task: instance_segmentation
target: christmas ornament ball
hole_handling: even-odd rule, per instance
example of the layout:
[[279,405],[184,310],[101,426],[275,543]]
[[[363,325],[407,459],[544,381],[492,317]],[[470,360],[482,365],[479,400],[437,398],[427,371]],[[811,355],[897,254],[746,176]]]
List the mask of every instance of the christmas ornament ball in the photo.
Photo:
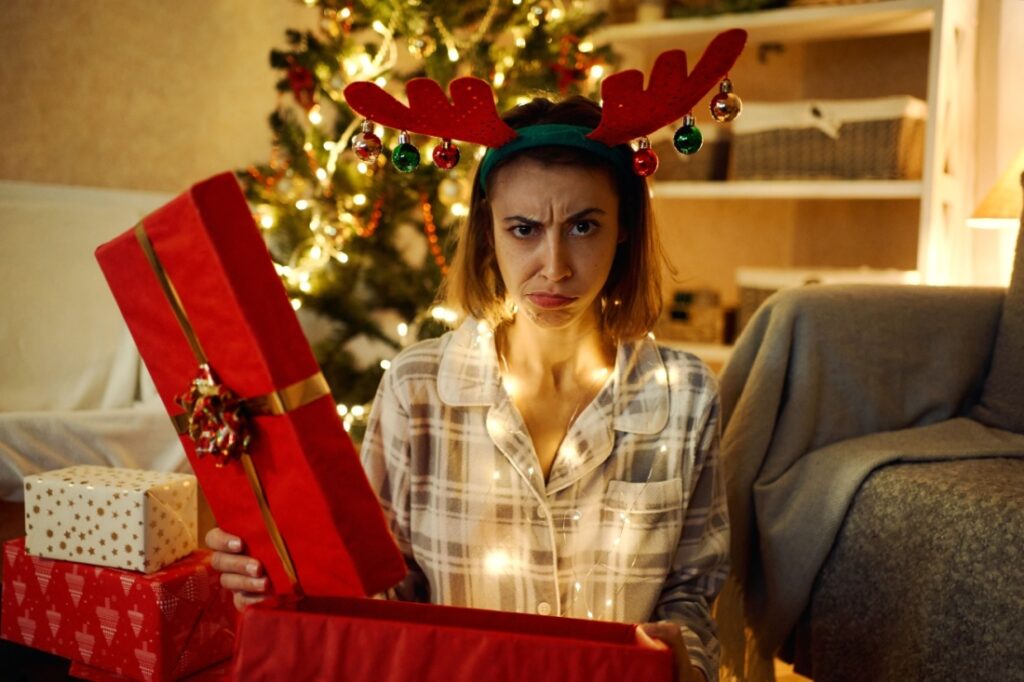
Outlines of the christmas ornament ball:
[[409,142],[401,142],[392,150],[392,162],[396,169],[404,173],[408,173],[414,171],[418,166],[420,162],[420,154],[417,148]]
[[701,132],[698,127],[691,122],[687,121],[680,128],[676,130],[673,139],[674,146],[680,153],[688,155],[695,153],[701,149],[703,142],[703,137]]
[[449,140],[446,140],[433,148],[432,156],[435,164],[440,168],[445,170],[449,170],[453,168],[459,163],[460,157],[460,149]]
[[740,114],[742,110],[742,99],[733,92],[731,81],[725,78],[720,85],[720,92],[713,97],[709,105],[712,117],[719,122],[728,122],[737,118]]
[[659,160],[657,154],[649,146],[635,151],[633,157],[633,168],[635,173],[643,178],[656,172],[659,164]]
[[361,132],[353,136],[352,147],[357,157],[364,162],[373,163],[382,151],[382,143],[379,137],[372,132]]

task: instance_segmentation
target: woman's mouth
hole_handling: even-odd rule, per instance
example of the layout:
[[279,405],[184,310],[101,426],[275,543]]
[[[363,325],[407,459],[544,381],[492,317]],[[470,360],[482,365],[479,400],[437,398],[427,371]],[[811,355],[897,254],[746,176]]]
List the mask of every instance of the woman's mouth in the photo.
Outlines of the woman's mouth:
[[527,298],[535,305],[541,308],[550,309],[566,306],[574,301],[576,297],[570,297],[547,293],[535,293],[527,295]]

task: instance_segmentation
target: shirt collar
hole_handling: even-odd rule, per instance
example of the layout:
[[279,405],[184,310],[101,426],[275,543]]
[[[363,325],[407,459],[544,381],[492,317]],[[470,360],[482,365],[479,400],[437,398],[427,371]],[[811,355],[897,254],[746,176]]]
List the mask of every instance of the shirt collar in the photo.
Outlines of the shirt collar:
[[[606,414],[610,409],[614,430],[644,434],[658,433],[667,425],[669,392],[667,371],[658,348],[651,337],[645,336],[638,340],[620,344],[617,350],[613,381],[604,388],[613,390],[613,401],[597,399],[594,406]],[[459,328],[453,331],[442,352],[437,381],[439,399],[450,406],[494,406],[500,398],[500,371],[493,333],[486,324],[469,317]]]

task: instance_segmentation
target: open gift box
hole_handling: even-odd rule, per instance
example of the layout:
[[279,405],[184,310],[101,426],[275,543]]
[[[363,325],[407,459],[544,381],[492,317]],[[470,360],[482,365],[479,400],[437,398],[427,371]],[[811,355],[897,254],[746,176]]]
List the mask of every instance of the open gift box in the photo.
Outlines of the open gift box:
[[406,569],[329,392],[235,177],[227,172],[197,184],[97,250],[96,257],[160,395],[179,432],[189,460],[219,526],[245,539],[247,552],[263,562],[272,592],[354,596],[378,593],[401,580]]
[[635,643],[635,626],[631,624],[370,599],[344,598],[293,598],[281,596],[248,607],[241,616],[236,642],[234,677],[238,680],[314,679],[379,682],[416,680],[420,682],[521,682],[525,680],[558,680],[562,682],[617,682],[635,680],[670,682],[673,678],[673,661],[669,651],[645,649]]

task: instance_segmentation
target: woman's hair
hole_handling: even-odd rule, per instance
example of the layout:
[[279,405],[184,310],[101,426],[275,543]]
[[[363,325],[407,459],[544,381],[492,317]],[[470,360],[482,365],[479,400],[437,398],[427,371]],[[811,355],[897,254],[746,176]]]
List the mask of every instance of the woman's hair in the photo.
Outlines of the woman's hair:
[[[468,315],[488,322],[494,328],[511,317],[505,284],[502,280],[495,256],[492,213],[487,196],[502,168],[514,159],[528,158],[548,165],[603,169],[608,173],[619,193],[619,225],[627,237],[618,247],[602,295],[601,331],[616,342],[639,338],[651,330],[662,308],[659,257],[662,253],[653,220],[645,178],[613,168],[610,162],[582,149],[571,147],[547,146],[526,149],[500,162],[489,174],[487,193],[480,185],[478,168],[474,178],[468,219],[459,226],[455,252],[447,278],[442,284],[438,299],[462,318]],[[600,106],[585,97],[577,96],[556,104],[540,97],[511,110],[502,117],[513,128],[542,124],[569,124],[597,128],[601,115]]]

